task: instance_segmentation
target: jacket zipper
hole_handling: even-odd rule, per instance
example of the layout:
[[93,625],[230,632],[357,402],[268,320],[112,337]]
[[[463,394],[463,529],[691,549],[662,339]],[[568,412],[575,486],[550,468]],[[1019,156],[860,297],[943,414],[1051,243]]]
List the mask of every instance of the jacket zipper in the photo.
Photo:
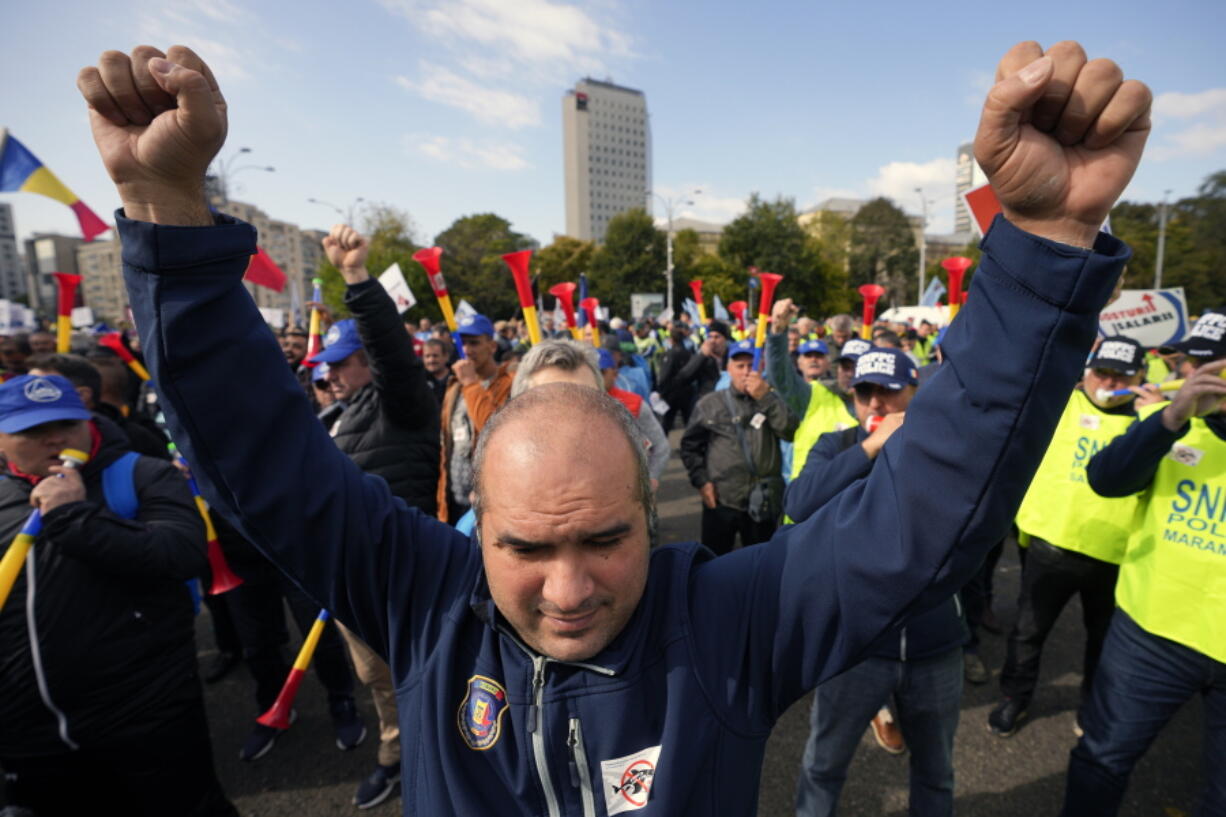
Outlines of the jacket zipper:
[[572,784],[580,789],[584,817],[595,817],[596,813],[590,775],[585,748],[582,737],[581,725],[578,717],[572,717],[569,722],[568,744],[571,750],[572,758],[570,764]]
[[545,796],[548,813],[551,817],[560,817],[560,810],[549,771],[544,737],[542,704],[544,691],[544,677],[545,665],[549,659],[543,656],[536,656],[532,658],[534,667],[533,682],[533,702],[529,718],[529,728],[532,735],[532,743],[536,768]]
[[900,644],[900,661],[905,662],[907,659],[907,630],[904,626],[901,631]]
[[42,664],[35,615],[36,572],[35,557],[35,549],[31,548],[27,555],[26,565],[27,595],[26,604],[27,626],[32,661],[40,696],[45,706],[56,717],[59,737],[71,750],[76,750],[80,747],[69,737],[67,719],[65,715],[55,704],[51,697],[48,684]]

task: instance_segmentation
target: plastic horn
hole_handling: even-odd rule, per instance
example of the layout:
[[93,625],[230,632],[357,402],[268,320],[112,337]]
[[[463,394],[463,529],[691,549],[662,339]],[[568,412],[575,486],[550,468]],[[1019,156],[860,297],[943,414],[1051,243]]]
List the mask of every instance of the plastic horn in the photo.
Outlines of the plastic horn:
[[57,353],[66,355],[70,350],[71,344],[72,322],[71,316],[75,301],[76,291],[82,279],[82,275],[56,272],[52,274],[56,279],[58,291],[57,308]]
[[782,275],[766,272],[759,272],[757,275],[761,283],[761,294],[759,302],[754,352],[753,366],[754,370],[759,370],[761,366],[763,349],[765,344],[767,329],[773,304],[774,292],[779,282],[783,279]]
[[306,637],[284,684],[272,706],[256,720],[259,724],[280,730],[286,730],[290,726],[294,703],[299,687],[311,660],[329,616],[327,610],[321,610]]
[[151,379],[150,375],[143,365],[136,359],[123,343],[119,331],[101,335],[98,339],[98,344],[115,352],[142,381],[147,381]]
[[599,300],[594,297],[589,297],[582,300],[580,304],[587,317],[588,324],[591,330],[592,343],[595,347],[600,348],[600,334],[597,322],[597,317],[599,306]]
[[574,304],[574,295],[577,285],[572,282],[563,282],[550,288],[549,293],[557,298],[565,315],[566,324],[574,340],[581,340],[582,334],[577,325],[576,314]]
[[883,286],[875,284],[863,284],[858,290],[864,300],[862,318],[862,339],[871,340],[872,334],[872,326],[875,316],[877,303],[885,291]]
[[[25,563],[29,552],[41,530],[42,520],[40,509],[35,508],[30,514],[8,549],[0,560],[0,610],[2,610],[21,570]],[[74,449],[64,449],[59,455],[63,466],[67,468],[76,468],[88,461],[89,457],[87,453]]]
[[700,322],[704,327],[708,321],[702,291],[703,281],[699,279],[696,279],[689,282],[699,314]]
[[454,312],[444,278],[440,269],[440,257],[443,252],[443,248],[435,246],[421,249],[414,253],[412,257],[425,269],[431,287],[437,299],[445,321],[451,333],[458,356],[462,359],[466,357],[460,337]]
[[865,429],[870,434],[876,431],[884,420],[884,417],[877,415],[869,416],[865,423]]
[[728,304],[728,310],[737,320],[740,331],[744,333],[746,329],[746,314],[749,304],[745,301],[735,301]]
[[961,289],[964,274],[974,263],[971,259],[966,257],[957,256],[944,259],[940,265],[947,271],[948,277],[949,308],[950,312],[949,318],[951,322],[957,314],[964,299]]
[[[1184,385],[1185,379],[1175,379],[1156,384],[1158,391],[1164,393],[1177,391]],[[1113,390],[1100,389],[1096,392],[1096,396],[1101,400],[1113,397],[1129,395],[1134,393],[1130,388]],[[1221,376],[1226,380],[1226,371],[1222,371]]]
[[530,249],[502,255],[513,276],[520,304],[529,333],[530,342],[534,345],[540,344],[541,339],[540,328],[535,306],[529,274],[529,264],[532,253]]
[[[309,368],[313,368],[319,364],[310,361],[312,357],[322,351],[323,347],[321,327],[321,311],[317,308],[312,308],[309,320],[309,331],[308,348],[303,364]],[[318,303],[322,302],[322,279],[315,277],[312,281],[313,286],[312,301]]]
[[208,591],[209,595],[219,595],[235,588],[243,583],[243,579],[230,569],[220,545],[207,502],[203,497],[186,461],[172,441],[167,447],[177,463],[187,470],[189,487],[206,529],[207,545],[207,557],[209,562],[212,582]]

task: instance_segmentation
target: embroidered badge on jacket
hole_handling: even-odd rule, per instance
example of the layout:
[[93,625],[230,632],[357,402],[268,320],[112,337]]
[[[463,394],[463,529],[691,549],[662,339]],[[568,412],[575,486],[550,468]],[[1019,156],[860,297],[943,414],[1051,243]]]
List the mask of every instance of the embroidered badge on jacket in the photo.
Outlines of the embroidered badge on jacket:
[[457,715],[458,728],[462,738],[471,749],[482,751],[494,746],[500,737],[501,719],[508,709],[507,693],[502,685],[493,679],[480,675],[475,675],[468,680],[467,692],[459,707]]

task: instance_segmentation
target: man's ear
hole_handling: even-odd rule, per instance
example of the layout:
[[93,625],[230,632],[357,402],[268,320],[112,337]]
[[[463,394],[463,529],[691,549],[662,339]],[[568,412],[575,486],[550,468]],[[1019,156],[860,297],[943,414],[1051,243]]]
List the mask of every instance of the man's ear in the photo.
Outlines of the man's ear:
[[94,405],[95,396],[92,388],[88,386],[77,386],[75,389],[82,402],[88,410],[92,410]]

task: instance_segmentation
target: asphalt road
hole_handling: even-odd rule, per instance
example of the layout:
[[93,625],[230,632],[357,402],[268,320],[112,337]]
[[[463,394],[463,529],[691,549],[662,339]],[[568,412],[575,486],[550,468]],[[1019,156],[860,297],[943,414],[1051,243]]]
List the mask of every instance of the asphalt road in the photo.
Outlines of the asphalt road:
[[[1040,690],[1031,708],[1031,721],[1010,740],[989,735],[985,721],[997,695],[996,683],[966,687],[955,750],[956,810],[960,817],[1027,817],[1056,814],[1061,802],[1068,751],[1074,746],[1073,713],[1077,703],[1083,640],[1079,605],[1074,601],[1063,614],[1045,650]],[[373,732],[364,745],[346,754],[335,749],[322,687],[312,680],[305,682],[298,698],[299,719],[268,755],[253,764],[239,761],[236,754],[256,715],[245,670],[240,669],[207,690],[216,761],[223,784],[244,817],[317,817],[360,813],[350,802],[357,784],[375,764],[374,715],[369,696],[358,692],[359,706]],[[1202,704],[1198,698],[1186,706],[1167,727],[1135,771],[1123,815],[1127,817],[1180,817],[1191,812],[1201,783]],[[845,817],[905,816],[909,756],[892,756],[877,748],[866,728],[843,794],[841,813]],[[791,815],[793,791],[808,726],[809,698],[797,703],[780,721],[770,741],[763,770],[760,815]],[[698,501],[675,455],[660,489],[661,542],[698,538]],[[998,566],[996,612],[1006,625],[1012,621],[1020,571],[1012,544]],[[998,671],[1004,656],[1004,637],[985,633],[981,654],[991,670]],[[198,627],[201,658],[208,658],[214,649],[206,613]],[[366,813],[381,815],[399,814],[400,802],[394,798]]]

